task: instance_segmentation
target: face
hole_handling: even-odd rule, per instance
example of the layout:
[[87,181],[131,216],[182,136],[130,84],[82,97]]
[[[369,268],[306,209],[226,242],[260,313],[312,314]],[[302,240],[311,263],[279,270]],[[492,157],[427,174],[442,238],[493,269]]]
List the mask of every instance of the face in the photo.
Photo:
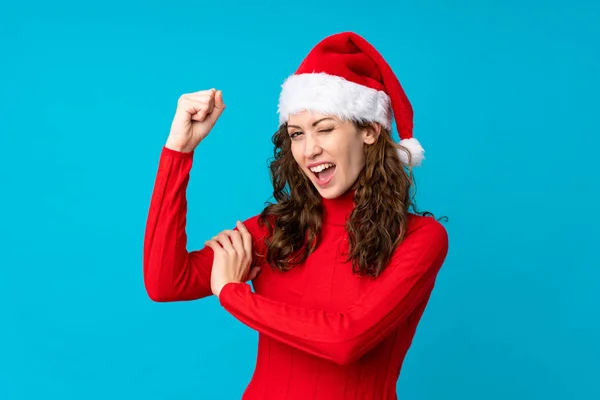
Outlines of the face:
[[290,116],[288,122],[288,134],[291,139],[291,150],[294,158],[303,172],[307,175],[323,198],[332,199],[344,194],[354,183],[365,165],[365,158],[364,145],[374,143],[380,131],[379,124],[374,124],[372,129],[359,129],[353,122],[340,119],[335,116],[306,111]]

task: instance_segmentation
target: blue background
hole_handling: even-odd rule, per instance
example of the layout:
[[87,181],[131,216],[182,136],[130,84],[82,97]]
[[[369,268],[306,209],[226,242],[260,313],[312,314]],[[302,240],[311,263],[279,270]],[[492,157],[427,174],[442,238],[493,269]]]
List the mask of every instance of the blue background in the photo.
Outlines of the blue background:
[[394,68],[415,108],[415,133],[426,149],[426,162],[416,171],[418,208],[449,217],[450,251],[398,382],[400,399],[599,399],[600,303],[598,184],[600,33],[600,6],[590,1],[495,1],[357,2],[272,2],[261,5],[238,2],[126,1],[81,4],[77,2],[3,2],[0,7],[0,203],[0,399],[239,399],[253,372],[257,335],[222,309],[214,297],[187,303],[156,304],[146,296],[142,278],[143,233],[160,150],[166,139],[179,95],[213,87],[223,90],[227,109],[210,136],[197,150],[189,188],[188,249],[198,248],[212,235],[260,211],[272,193],[266,163],[272,152],[270,138],[277,125],[276,108],[280,85],[317,41],[330,34],[352,29],[374,44]]

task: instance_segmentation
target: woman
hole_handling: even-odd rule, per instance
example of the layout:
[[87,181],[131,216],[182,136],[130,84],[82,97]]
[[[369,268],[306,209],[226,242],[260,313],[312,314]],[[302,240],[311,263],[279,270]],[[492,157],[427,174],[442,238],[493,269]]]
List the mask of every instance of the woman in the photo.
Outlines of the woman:
[[[206,241],[204,249],[186,252],[186,191],[194,152],[225,109],[221,91],[213,89],[181,96],[167,141],[162,150],[147,223],[144,258],[145,285],[151,300],[162,302],[198,299],[214,294],[224,308],[243,323],[259,332],[258,354],[255,372],[242,398],[247,399],[394,399],[401,366],[448,250],[448,238],[445,228],[431,216],[410,213],[411,168],[421,163],[424,151],[412,134],[412,109],[397,79],[383,58],[365,39],[353,33],[341,33],[326,38],[313,48],[295,73],[284,82],[279,103],[280,127],[273,137],[275,156],[270,166],[276,203],[268,205],[261,213]],[[399,145],[391,139],[392,114],[401,139]],[[251,279],[255,292],[247,284]]]

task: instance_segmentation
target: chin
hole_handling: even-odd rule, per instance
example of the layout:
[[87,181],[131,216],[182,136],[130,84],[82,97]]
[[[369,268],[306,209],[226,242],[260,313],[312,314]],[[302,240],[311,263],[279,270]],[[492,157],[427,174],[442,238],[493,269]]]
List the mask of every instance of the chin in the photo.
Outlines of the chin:
[[332,199],[336,198],[340,196],[347,191],[343,187],[337,186],[338,185],[325,188],[320,188],[319,186],[315,185],[315,186],[317,190],[321,196],[322,197],[326,199]]

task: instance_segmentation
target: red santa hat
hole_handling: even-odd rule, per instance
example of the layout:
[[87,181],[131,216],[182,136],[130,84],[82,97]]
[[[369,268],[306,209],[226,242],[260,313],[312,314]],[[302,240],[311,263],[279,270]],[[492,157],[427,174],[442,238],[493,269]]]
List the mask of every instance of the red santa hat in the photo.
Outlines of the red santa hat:
[[[391,68],[377,50],[362,37],[352,32],[343,32],[325,38],[312,49],[294,74],[286,79],[282,86],[278,108],[280,125],[287,122],[290,115],[306,110],[335,115],[341,118],[359,121],[378,122],[385,128],[390,129],[394,118],[400,139],[400,144],[411,152],[411,166],[419,166],[424,158],[424,150],[417,139],[413,137],[413,112],[412,107],[400,83]],[[409,165],[408,158],[405,152],[398,149],[399,156],[404,165]]]

